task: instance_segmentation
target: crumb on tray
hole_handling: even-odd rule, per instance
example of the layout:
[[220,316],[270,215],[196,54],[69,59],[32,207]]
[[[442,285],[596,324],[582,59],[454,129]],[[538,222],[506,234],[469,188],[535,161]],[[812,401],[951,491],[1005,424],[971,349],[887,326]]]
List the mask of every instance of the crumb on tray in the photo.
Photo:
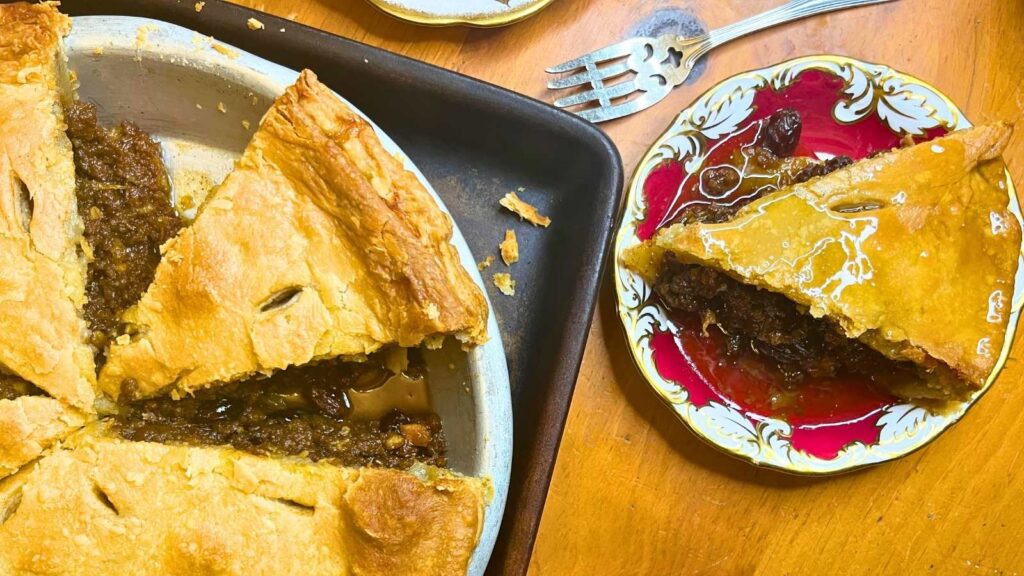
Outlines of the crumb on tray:
[[494,285],[504,294],[508,296],[514,296],[516,283],[514,279],[511,278],[510,274],[506,273],[496,273],[493,277]]
[[504,239],[500,244],[500,250],[501,256],[506,265],[511,265],[519,260],[519,253],[518,244],[515,232],[510,229],[506,230]]
[[507,194],[498,202],[504,207],[531,223],[537,226],[548,227],[551,222],[550,218],[543,215],[533,206],[520,199],[514,191]]
[[196,12],[198,13],[202,11],[205,5],[205,1],[200,1],[195,3],[194,7]]
[[260,21],[254,18],[249,18],[246,23],[247,27],[251,30],[260,30],[264,29],[264,24]]
[[478,270],[483,270],[489,267],[494,262],[495,258],[493,255],[489,255],[485,260],[477,264]]

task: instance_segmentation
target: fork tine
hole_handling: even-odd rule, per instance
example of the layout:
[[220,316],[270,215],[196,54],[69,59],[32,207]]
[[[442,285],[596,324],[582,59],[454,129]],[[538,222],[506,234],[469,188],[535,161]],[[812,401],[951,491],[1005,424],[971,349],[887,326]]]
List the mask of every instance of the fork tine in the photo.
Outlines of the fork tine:
[[641,45],[651,39],[639,37],[629,39],[610,46],[605,47],[546,69],[547,73],[554,74],[566,72],[585,67],[589,64],[629,56],[636,46]]
[[597,100],[604,106],[610,105],[610,100],[630,94],[638,89],[637,81],[633,80],[626,80],[613,85],[599,89],[593,89],[581,92],[557,100],[553,103],[555,107],[564,108],[582,104],[590,101]]
[[602,67],[590,70],[550,81],[547,86],[552,90],[564,89],[588,83],[597,80],[603,80],[616,77],[630,71],[630,67],[624,62]]
[[591,108],[576,112],[577,115],[584,119],[593,123],[608,121],[620,118],[651,107],[664,98],[665,93],[656,93],[647,92],[644,95],[624,103],[613,106],[603,106],[595,108]]

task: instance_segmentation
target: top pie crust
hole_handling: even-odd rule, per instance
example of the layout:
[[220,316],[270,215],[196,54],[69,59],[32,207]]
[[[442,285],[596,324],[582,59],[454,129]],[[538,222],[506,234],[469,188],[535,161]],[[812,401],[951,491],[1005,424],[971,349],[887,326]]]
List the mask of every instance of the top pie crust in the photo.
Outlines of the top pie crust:
[[923,389],[902,390],[909,397],[962,397],[983,386],[999,356],[1009,318],[1022,235],[1016,217],[1008,211],[1003,164],[998,158],[1011,133],[1009,125],[998,123],[960,131],[938,139],[863,160],[846,169],[771,193],[743,207],[731,221],[717,224],[678,224],[661,231],[654,240],[625,254],[626,263],[648,277],[654,276],[662,253],[669,251],[685,262],[698,263],[720,269],[741,281],[781,294],[809,309],[810,315],[835,319],[850,338],[857,338],[892,359],[922,365],[929,375]]
[[127,574],[156,576],[210,574],[231,575],[464,574],[483,524],[483,504],[490,496],[488,483],[425,467],[420,476],[391,469],[353,469],[290,459],[257,457],[226,448],[199,448],[124,441],[108,437],[99,426],[72,436],[58,451],[0,483],[0,574]]
[[184,391],[330,357],[366,355],[386,345],[418,346],[452,333],[471,345],[486,340],[487,306],[482,294],[465,271],[451,242],[452,224],[415,176],[383,148],[372,127],[306,71],[272,106],[232,174],[206,199],[195,221],[167,244],[153,283],[137,305],[122,316],[137,334],[120,338],[112,346],[99,378],[102,390],[117,398],[126,379],[134,382],[136,396],[143,397],[165,392],[172,387]]

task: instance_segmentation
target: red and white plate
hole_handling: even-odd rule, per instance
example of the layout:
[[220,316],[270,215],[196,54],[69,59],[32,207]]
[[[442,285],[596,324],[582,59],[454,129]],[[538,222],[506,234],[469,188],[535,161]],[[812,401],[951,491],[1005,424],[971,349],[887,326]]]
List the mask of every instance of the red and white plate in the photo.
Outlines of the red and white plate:
[[[1000,358],[985,386],[967,401],[937,408],[901,401],[849,377],[805,382],[797,392],[785,391],[785,402],[779,402],[781,388],[770,372],[752,364],[722,363],[715,339],[700,337],[700,327],[670,316],[652,296],[652,289],[637,275],[620,264],[623,251],[652,236],[666,218],[692,190],[693,177],[716,147],[781,108],[795,108],[801,113],[803,128],[796,154],[824,158],[842,154],[857,159],[898,146],[904,134],[921,141],[971,126],[960,110],[948,98],[931,85],[890,68],[844,57],[828,55],[801,58],[731,77],[709,90],[681,113],[645,155],[630,184],[624,217],[617,235],[615,272],[619,314],[635,361],[649,383],[686,425],[710,444],[754,464],[800,474],[830,474],[888,461],[923,447],[964,415],[992,384],[1008,356],[1024,296],[1024,271],[1018,269],[1009,326]],[[1021,210],[1008,172],[1004,180],[1011,211],[1021,220]]]

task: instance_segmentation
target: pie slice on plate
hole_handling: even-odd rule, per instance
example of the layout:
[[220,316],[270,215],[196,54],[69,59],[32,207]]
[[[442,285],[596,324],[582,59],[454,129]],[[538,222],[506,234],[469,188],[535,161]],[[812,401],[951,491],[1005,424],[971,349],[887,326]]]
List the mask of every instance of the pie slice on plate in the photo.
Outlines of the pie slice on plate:
[[361,358],[387,345],[406,347],[437,344],[448,334],[468,344],[484,342],[487,310],[483,295],[462,266],[450,241],[453,225],[413,174],[383,148],[373,129],[307,71],[273,104],[234,170],[204,202],[194,222],[166,245],[152,285],[136,306],[122,316],[129,329],[111,346],[99,379],[102,390],[114,397],[142,398],[174,390],[182,392],[322,359],[341,357]]
[[82,225],[76,210],[75,173],[71,145],[64,132],[62,102],[70,95],[60,43],[71,23],[51,5],[0,5],[0,60],[0,270],[0,399],[0,476],[10,473],[83,422],[83,411],[91,411],[95,392],[95,372],[92,348],[85,343],[88,329],[82,316],[86,263],[82,251]]
[[908,398],[963,399],[982,387],[998,360],[1009,316],[1022,236],[1017,218],[1008,210],[1001,152],[1010,136],[1010,126],[999,123],[974,128],[867,159],[833,173],[769,193],[745,206],[726,222],[677,224],[661,231],[654,239],[630,250],[625,256],[627,264],[653,283],[668,267],[695,266],[713,269],[740,283],[786,297],[811,316],[836,324],[847,338],[859,341],[901,367],[912,367],[916,376],[895,386],[894,392]]

